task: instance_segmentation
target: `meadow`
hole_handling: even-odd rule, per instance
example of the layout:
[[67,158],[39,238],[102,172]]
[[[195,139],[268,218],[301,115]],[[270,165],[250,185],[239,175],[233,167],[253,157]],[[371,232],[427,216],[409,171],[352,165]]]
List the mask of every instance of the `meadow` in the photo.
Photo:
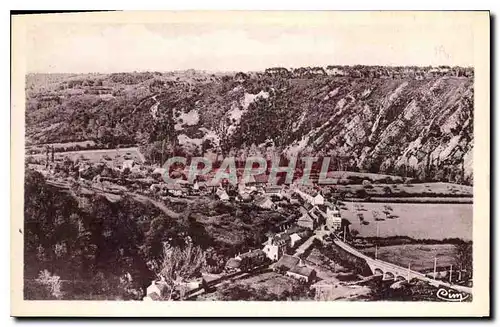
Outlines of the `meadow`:
[[[55,161],[62,161],[66,157],[67,157],[74,161],[78,159],[80,161],[85,161],[90,163],[105,162],[111,166],[121,165],[126,160],[133,160],[140,163],[144,162],[144,158],[137,148],[118,148],[116,149],[85,150],[78,151],[58,152],[54,153]],[[35,154],[35,155],[28,156],[37,159],[45,159],[45,154]],[[49,158],[50,160],[50,153]]]
[[[377,236],[377,225],[379,225],[379,237],[398,236],[408,236],[417,239],[434,239],[441,240],[445,238],[460,238],[466,240],[472,240],[473,213],[472,215],[473,204],[453,204],[431,203],[422,204],[414,203],[372,203],[352,202],[346,201],[341,208],[342,217],[345,218],[351,222],[350,228],[357,230],[362,237]],[[390,207],[388,218],[384,212],[388,205]],[[360,219],[358,215],[362,215],[364,223]]]
[[[434,262],[434,258],[438,259],[436,262],[438,270],[449,269],[450,265],[455,265],[455,246],[451,244],[433,244],[429,245],[423,244],[405,244],[403,245],[399,245],[387,246],[378,248],[378,259],[380,259],[404,267],[411,265],[411,269],[416,271],[427,272],[433,269]],[[368,248],[361,251],[373,257],[375,252],[374,248]]]

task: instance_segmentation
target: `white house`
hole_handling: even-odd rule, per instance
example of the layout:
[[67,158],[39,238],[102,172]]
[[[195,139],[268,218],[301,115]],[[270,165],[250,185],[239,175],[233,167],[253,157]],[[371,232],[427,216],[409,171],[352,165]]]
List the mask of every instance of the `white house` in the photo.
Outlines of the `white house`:
[[128,168],[129,170],[133,170],[131,169],[133,168],[135,163],[134,160],[125,160],[122,164],[122,168],[121,170],[123,171]]
[[148,286],[146,292],[146,296],[142,299],[145,301],[154,301],[161,300],[165,294],[166,289],[167,291],[167,286],[165,282],[163,281],[159,281],[153,280],[150,286]]
[[225,190],[221,188],[218,188],[216,192],[216,194],[219,198],[220,200],[224,201],[228,201],[229,199],[229,197]]
[[289,247],[291,239],[289,235],[285,233],[281,233],[274,236],[269,236],[267,241],[264,246],[263,251],[270,260],[275,261],[279,260],[284,254]]
[[290,235],[291,245],[292,249],[294,247],[296,243],[300,241],[302,238],[296,233],[294,233]]
[[337,230],[341,229],[341,224],[342,220],[339,208],[338,207],[334,207],[334,209],[330,209],[330,207],[327,207],[326,211],[326,225],[332,230]]
[[323,205],[325,200],[321,193],[317,193],[312,199],[312,203],[310,204],[317,205]]
[[262,197],[260,198],[255,200],[255,204],[260,207],[266,209],[270,210],[275,208],[275,206],[274,202],[267,197]]

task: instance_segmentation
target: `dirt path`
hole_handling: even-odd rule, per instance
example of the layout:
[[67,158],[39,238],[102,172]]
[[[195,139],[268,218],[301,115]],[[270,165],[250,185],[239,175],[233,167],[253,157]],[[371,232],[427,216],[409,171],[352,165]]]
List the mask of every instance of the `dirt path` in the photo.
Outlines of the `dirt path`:
[[315,238],[321,241],[322,241],[323,236],[328,234],[329,232],[330,231],[322,230],[315,230],[313,235],[308,239],[301,245],[298,247],[294,254],[294,256],[299,256],[305,252],[312,244]]
[[143,195],[135,193],[129,192],[126,193],[130,195],[133,197],[137,200],[144,203],[144,202],[148,202],[152,204],[161,210],[168,216],[172,218],[179,219],[181,216],[181,214],[177,213],[170,209],[163,203],[159,201]]

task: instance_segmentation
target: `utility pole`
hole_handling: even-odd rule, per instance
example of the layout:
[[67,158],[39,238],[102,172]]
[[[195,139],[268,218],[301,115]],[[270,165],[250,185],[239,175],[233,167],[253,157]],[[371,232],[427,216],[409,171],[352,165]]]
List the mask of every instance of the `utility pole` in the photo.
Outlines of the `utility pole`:
[[346,238],[346,225],[344,225],[343,241],[345,244]]
[[377,260],[378,256],[377,249],[378,251],[378,247],[376,244],[375,246],[375,260]]
[[452,265],[450,265],[450,272],[449,281],[451,285],[452,282]]
[[434,279],[436,279],[437,269],[437,257],[435,257],[434,260],[434,267],[433,271],[434,273],[433,272]]

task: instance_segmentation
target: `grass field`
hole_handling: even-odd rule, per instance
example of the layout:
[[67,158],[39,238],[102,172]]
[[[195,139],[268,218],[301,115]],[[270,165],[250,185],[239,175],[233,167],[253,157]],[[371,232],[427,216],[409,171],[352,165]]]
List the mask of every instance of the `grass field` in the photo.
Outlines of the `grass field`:
[[56,150],[62,149],[70,147],[80,146],[80,147],[84,148],[88,146],[95,146],[96,144],[94,141],[90,140],[86,141],[73,142],[61,143],[54,143],[40,144],[29,146],[28,145],[27,150],[32,150],[45,151],[46,146],[52,147]]
[[358,185],[336,185],[335,188],[338,191],[350,192],[354,194],[360,190],[365,190],[370,197],[430,197],[461,197],[465,198],[473,196],[473,187],[471,186],[447,183],[439,182],[434,183],[401,184],[373,184],[368,186]]
[[[384,220],[378,222],[379,226],[379,236],[383,237],[392,236],[407,236],[419,239],[430,239],[461,238],[465,240],[472,240],[472,227],[473,223],[472,218],[472,204],[430,204],[400,203],[385,204],[383,203],[367,203],[345,202],[341,209],[342,217],[348,219],[352,224],[349,228],[358,230],[360,236],[376,236],[377,226],[377,221],[375,221],[374,213]],[[390,212],[391,218],[387,218],[383,212],[388,204],[392,209]],[[363,215],[365,224],[361,223],[357,215],[358,213]]]
[[[121,165],[125,160],[133,160],[140,163],[144,162],[144,158],[137,148],[120,148],[116,149],[87,150],[63,152],[56,152],[54,155],[56,161],[62,161],[66,156],[73,160],[87,161],[91,163],[104,162],[111,166]],[[35,154],[30,156],[37,159],[45,159],[45,154]]]
[[366,173],[346,171],[329,171],[327,174],[327,178],[336,180],[340,184],[360,184],[364,179],[373,183],[383,183],[389,181],[395,183],[404,183],[404,178],[399,176],[371,173]]
[[[428,271],[433,269],[434,262],[434,258],[437,258],[437,266],[443,268],[447,268],[451,265],[455,265],[455,261],[454,257],[455,253],[455,247],[451,244],[435,244],[431,245],[415,244],[408,244],[404,245],[399,245],[382,247],[378,248],[378,258],[385,261],[396,264],[400,266],[406,267],[410,264],[412,270],[421,271]],[[374,248],[368,248],[361,251],[371,256],[374,256]]]

